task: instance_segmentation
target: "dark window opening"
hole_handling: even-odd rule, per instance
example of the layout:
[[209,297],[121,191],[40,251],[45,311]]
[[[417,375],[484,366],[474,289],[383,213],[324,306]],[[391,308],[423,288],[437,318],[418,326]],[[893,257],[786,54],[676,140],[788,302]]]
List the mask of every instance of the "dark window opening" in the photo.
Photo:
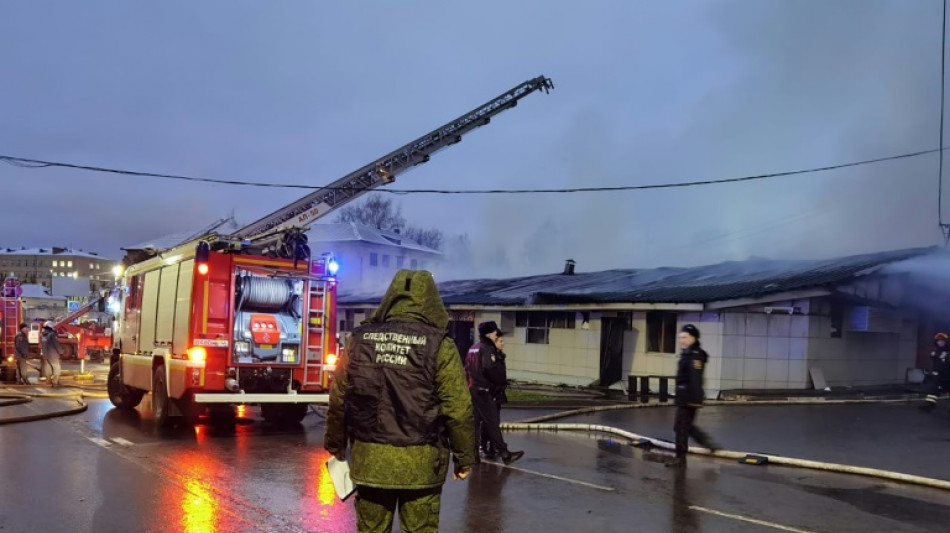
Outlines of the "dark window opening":
[[677,323],[677,313],[673,312],[647,312],[647,318],[648,342],[647,351],[661,353],[676,353]]

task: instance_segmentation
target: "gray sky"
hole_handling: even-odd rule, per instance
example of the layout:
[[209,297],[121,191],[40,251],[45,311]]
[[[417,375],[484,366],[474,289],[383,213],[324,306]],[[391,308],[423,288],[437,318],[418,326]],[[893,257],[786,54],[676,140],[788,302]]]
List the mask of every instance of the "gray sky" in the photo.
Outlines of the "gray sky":
[[[661,2],[642,0],[574,2],[542,0],[462,2],[426,1],[325,2],[58,0],[6,3],[0,23],[0,154],[197,176],[320,185],[327,183],[529,78],[547,74],[558,87],[549,95],[537,94],[397,181],[398,188],[519,188],[640,184],[736,176],[819,166],[937,148],[941,3],[937,0],[738,0]],[[469,235],[479,249],[507,259],[506,273],[558,271],[566,257],[577,259],[579,270],[668,264],[687,265],[756,256],[788,258],[819,257],[931,244],[940,241],[936,221],[937,156],[754,183],[660,191],[554,196],[402,196],[403,213],[414,222]],[[247,222],[299,197],[302,191],[200,185],[63,170],[28,170],[2,165],[4,246],[67,244],[119,256],[118,247],[175,231],[200,227],[234,209]]]

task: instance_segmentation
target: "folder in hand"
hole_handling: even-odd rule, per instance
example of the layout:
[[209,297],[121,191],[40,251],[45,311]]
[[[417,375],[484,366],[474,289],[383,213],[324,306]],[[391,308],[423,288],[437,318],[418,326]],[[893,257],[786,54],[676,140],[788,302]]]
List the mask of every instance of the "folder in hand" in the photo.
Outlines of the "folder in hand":
[[356,491],[356,487],[351,478],[349,466],[347,461],[339,461],[336,457],[332,457],[326,463],[327,469],[336,492],[341,501],[345,501],[348,498]]

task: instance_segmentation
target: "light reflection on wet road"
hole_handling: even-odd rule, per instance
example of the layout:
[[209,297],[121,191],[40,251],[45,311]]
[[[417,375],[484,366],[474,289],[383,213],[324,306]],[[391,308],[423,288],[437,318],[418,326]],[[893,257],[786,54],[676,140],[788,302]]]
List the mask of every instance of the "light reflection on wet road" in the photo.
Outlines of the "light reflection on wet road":
[[[199,426],[159,431],[152,422],[147,399],[137,412],[123,413],[104,401],[93,402],[87,412],[74,417],[0,428],[0,447],[16,452],[0,455],[0,524],[4,531],[57,531],[210,533],[229,532],[354,532],[356,526],[352,502],[338,502],[324,466],[329,454],[322,449],[323,419],[312,412],[297,429],[274,429],[259,421],[256,409],[247,409],[233,427]],[[740,532],[776,531],[774,527],[741,521],[740,516],[815,533],[885,531],[896,533],[940,530],[950,519],[945,493],[881,483],[871,480],[772,467],[747,467],[728,461],[696,458],[686,472],[674,472],[660,464],[667,457],[605,443],[584,434],[512,433],[505,436],[514,447],[529,451],[516,470],[483,464],[467,482],[446,482],[441,520],[442,531],[477,532],[573,531]],[[527,418],[541,413],[508,411],[506,418]],[[50,503],[43,512],[35,512],[37,498]]]

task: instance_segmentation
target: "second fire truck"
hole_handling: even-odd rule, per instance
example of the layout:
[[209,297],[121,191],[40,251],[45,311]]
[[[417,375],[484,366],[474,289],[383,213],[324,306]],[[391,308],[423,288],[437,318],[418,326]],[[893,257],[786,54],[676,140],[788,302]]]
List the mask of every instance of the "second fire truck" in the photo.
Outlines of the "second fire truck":
[[160,426],[182,417],[191,423],[208,408],[213,416],[232,417],[234,404],[259,404],[266,420],[276,423],[298,423],[307,413],[308,404],[325,403],[340,347],[336,329],[337,262],[329,255],[311,259],[304,230],[318,218],[428,160],[433,153],[459,142],[464,135],[488,123],[493,116],[513,107],[526,95],[554,88],[551,80],[542,76],[526,81],[473,110],[373,162],[230,235],[210,234],[146,258],[129,258],[117,293],[119,309],[107,389],[112,403],[119,408],[132,409],[151,391],[153,413]]

